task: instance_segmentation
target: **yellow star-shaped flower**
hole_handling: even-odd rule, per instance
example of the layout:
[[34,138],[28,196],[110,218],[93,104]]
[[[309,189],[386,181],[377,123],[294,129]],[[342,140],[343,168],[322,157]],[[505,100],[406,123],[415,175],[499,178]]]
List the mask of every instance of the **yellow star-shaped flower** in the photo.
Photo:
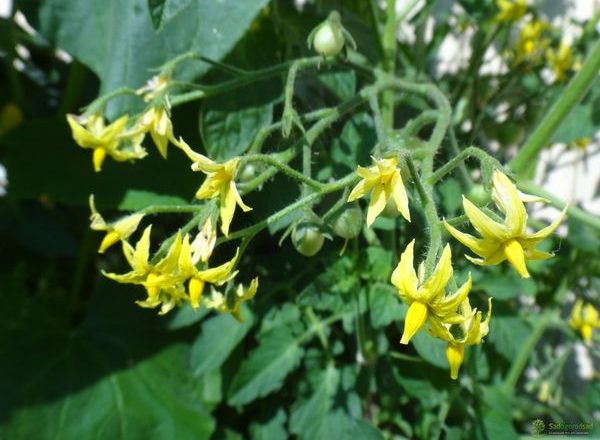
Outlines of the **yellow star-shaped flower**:
[[196,193],[196,198],[201,200],[219,197],[220,207],[221,229],[224,235],[228,235],[230,225],[237,205],[245,212],[249,211],[252,209],[243,202],[237,188],[234,180],[239,161],[237,157],[229,160],[222,164],[217,163],[205,156],[195,152],[181,138],[177,144],[193,162],[192,166],[192,170],[197,171],[202,171],[207,177]]
[[150,243],[151,225],[145,229],[134,249],[128,242],[123,241],[123,252],[132,270],[126,274],[102,273],[107,277],[120,283],[137,284],[143,285],[146,289],[148,296],[146,300],[136,302],[143,307],[154,308],[162,304],[160,314],[165,314],[188,297],[182,284],[186,277],[178,271],[183,238],[178,233],[165,256],[154,266],[150,261]]
[[570,45],[563,40],[557,50],[551,48],[546,51],[546,58],[552,69],[553,70],[556,82],[564,82],[567,78],[567,72],[577,69],[580,66],[574,60],[572,49]]
[[497,170],[493,174],[492,198],[505,217],[504,223],[500,223],[486,215],[463,195],[463,205],[465,213],[476,230],[481,234],[482,238],[477,238],[471,235],[460,231],[445,222],[445,226],[449,233],[481,258],[466,256],[471,262],[480,265],[495,265],[507,260],[524,279],[530,276],[525,263],[526,259],[531,260],[542,260],[551,258],[554,254],[536,250],[534,246],[554,232],[561,222],[566,212],[566,208],[555,222],[535,233],[526,232],[527,222],[527,213],[523,202],[542,200],[538,198],[520,193],[507,176]]
[[549,24],[544,21],[538,19],[534,19],[525,24],[521,30],[517,39],[515,47],[515,62],[518,63],[525,60],[532,62],[538,62],[546,49],[550,43],[550,39],[543,37],[544,32],[549,28]]
[[97,172],[101,171],[103,162],[107,155],[118,161],[124,161],[140,159],[146,156],[146,152],[141,145],[144,135],[139,133],[130,133],[126,132],[126,128],[128,120],[127,115],[121,117],[106,127],[104,119],[100,113],[83,118],[79,118],[74,115],[67,115],[67,120],[71,128],[73,137],[76,143],[81,147],[85,149],[93,149],[93,160],[94,170]]
[[485,320],[482,322],[482,312],[476,309],[472,309],[468,298],[465,298],[459,308],[459,312],[464,318],[463,322],[456,324],[441,323],[438,321],[430,321],[431,326],[429,331],[432,336],[442,339],[448,343],[446,353],[447,358],[451,371],[451,379],[457,379],[459,370],[464,359],[464,346],[471,345],[481,344],[483,339],[488,333],[492,310],[492,298],[488,298],[488,312]]
[[167,109],[163,107],[157,107],[151,106],[141,117],[138,123],[141,129],[146,132],[149,132],[155,145],[163,158],[167,159],[167,148],[170,141],[175,143],[173,132],[173,126]]
[[596,329],[600,328],[600,319],[598,310],[591,304],[584,305],[582,300],[578,299],[573,307],[569,323],[571,327],[580,332],[587,345],[591,345],[592,339],[592,332],[594,328]]
[[107,223],[101,215],[96,209],[93,195],[90,195],[89,202],[91,213],[90,219],[91,223],[90,228],[97,231],[106,231],[106,234],[101,243],[98,252],[103,253],[111,246],[121,240],[121,241],[125,240],[135,232],[140,222],[143,218],[144,214],[137,213],[126,216],[113,223]]
[[194,309],[199,308],[199,301],[202,296],[205,284],[209,283],[220,286],[236,276],[237,271],[233,271],[239,255],[239,248],[236,252],[235,256],[229,261],[219,266],[202,270],[198,270],[196,265],[200,260],[202,250],[194,247],[197,243],[190,244],[189,237],[187,233],[183,240],[179,262],[179,271],[187,278],[189,278],[188,290],[190,303]]
[[498,13],[495,17],[495,20],[501,22],[516,21],[523,17],[527,11],[527,4],[526,0],[496,0],[496,5],[500,11]]
[[367,225],[370,226],[376,218],[385,208],[388,201],[392,197],[398,210],[405,219],[410,221],[410,214],[408,206],[408,198],[399,169],[397,168],[398,162],[397,158],[379,159],[372,158],[375,164],[368,168],[358,166],[357,173],[362,179],[353,189],[350,194],[347,201],[352,202],[362,197],[371,191],[371,198],[367,213]]
[[415,239],[408,244],[402,255],[399,263],[391,277],[392,284],[398,289],[398,293],[402,300],[408,304],[409,308],[405,319],[404,330],[401,340],[401,344],[408,344],[411,339],[427,320],[441,327],[444,323],[451,324],[457,324],[463,321],[464,317],[457,313],[458,306],[466,299],[471,287],[471,278],[470,273],[468,279],[454,294],[445,295],[446,286],[453,273],[451,261],[451,251],[448,244],[444,249],[442,255],[433,273],[427,280],[423,279],[421,267],[419,272],[421,276],[417,277],[413,265]]

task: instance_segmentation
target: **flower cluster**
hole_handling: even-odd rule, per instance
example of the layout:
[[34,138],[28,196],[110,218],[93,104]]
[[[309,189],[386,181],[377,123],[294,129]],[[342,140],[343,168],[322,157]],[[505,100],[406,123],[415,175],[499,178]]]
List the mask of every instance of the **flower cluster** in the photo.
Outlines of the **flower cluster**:
[[592,304],[588,303],[584,305],[583,300],[578,299],[573,307],[569,323],[571,327],[577,331],[579,331],[586,344],[591,345],[593,329],[597,329],[600,328],[600,316],[598,311]]
[[[488,301],[488,311],[484,320],[481,312],[471,306],[469,295],[472,284],[470,273],[464,284],[449,294],[446,290],[451,280],[454,285],[451,249],[446,245],[436,266],[430,274],[425,272],[424,264],[420,265],[418,272],[414,270],[414,253],[415,239],[408,244],[402,255],[399,262],[391,277],[391,282],[396,288],[401,299],[409,306],[405,319],[401,343],[406,345],[421,328],[426,327],[430,335],[447,343],[446,353],[452,376],[455,380],[464,358],[464,346],[482,343],[484,337],[488,334],[491,316],[491,297]],[[556,229],[565,215],[565,211],[550,225],[535,233],[527,232],[527,215],[524,202],[544,201],[540,198],[521,193],[506,175],[496,169],[493,174],[491,197],[498,209],[504,216],[503,220],[496,219],[496,213],[487,214],[463,196],[463,206],[467,217],[481,238],[460,231],[444,221],[445,227],[451,235],[479,257],[466,256],[474,264],[485,266],[499,264],[507,260],[522,277],[530,277],[525,261],[551,258],[553,254],[536,250],[536,245]],[[351,192],[348,203],[371,193],[367,216],[367,225],[371,226],[375,219],[384,209],[389,200],[393,199],[397,209],[405,219],[410,220],[407,195],[396,158],[379,159],[373,158],[374,165],[368,168],[358,167],[357,172],[361,179]]]
[[[132,269],[127,274],[103,273],[109,278],[121,283],[142,285],[146,289],[147,299],[137,302],[140,306],[150,308],[160,307],[160,314],[164,314],[187,301],[195,310],[202,304],[223,313],[230,313],[241,322],[240,304],[253,298],[258,288],[258,278],[253,279],[247,289],[240,283],[236,289],[230,284],[237,273],[235,269],[239,255],[239,249],[231,260],[214,268],[208,264],[217,240],[216,223],[210,210],[200,230],[193,239],[189,234],[176,233],[167,249],[151,257],[150,250],[152,225],[147,226],[140,239],[133,245],[128,241],[146,215],[143,211],[134,213],[108,223],[98,211],[92,195],[89,200],[91,212],[91,229],[106,232],[97,252],[103,253],[114,244],[121,242],[124,256]],[[168,98],[169,80],[165,74],[152,79],[148,84],[137,91],[150,105],[134,122],[126,115],[107,125],[100,113],[80,116],[68,115],[67,120],[71,127],[74,140],[83,148],[93,149],[93,164],[96,172],[101,171],[105,157],[109,156],[118,161],[131,161],[145,157],[147,153],[141,145],[148,132],[160,154],[166,159],[169,142],[181,149],[193,162],[192,170],[204,172],[207,177],[195,196],[200,200],[219,198],[221,229],[227,236],[237,204],[245,211],[252,209],[242,202],[234,181],[239,159],[235,158],[221,164],[193,151],[183,139],[175,140],[169,113],[170,106]],[[204,299],[203,294],[208,283],[212,293]],[[224,291],[220,292],[214,287],[223,287]]]

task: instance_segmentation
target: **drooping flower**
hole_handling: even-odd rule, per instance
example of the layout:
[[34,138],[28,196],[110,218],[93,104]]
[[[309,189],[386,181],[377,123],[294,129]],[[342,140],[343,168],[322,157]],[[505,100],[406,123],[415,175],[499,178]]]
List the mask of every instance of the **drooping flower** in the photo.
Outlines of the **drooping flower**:
[[549,27],[548,23],[539,19],[533,19],[524,25],[520,32],[515,45],[515,62],[518,63],[525,61],[536,63],[539,62],[546,49],[550,43],[550,39],[543,36]]
[[222,164],[217,163],[205,156],[193,151],[181,138],[177,144],[193,162],[192,166],[192,170],[197,171],[201,171],[207,175],[206,179],[196,193],[196,198],[201,200],[219,197],[220,208],[221,228],[224,235],[227,236],[229,232],[229,228],[237,205],[245,212],[249,211],[252,209],[243,202],[236,186],[234,179],[236,174],[239,161],[237,157],[229,160]]
[[189,278],[188,289],[190,304],[195,309],[199,307],[199,302],[204,290],[205,284],[209,283],[220,286],[236,276],[237,271],[233,271],[239,255],[239,248],[236,252],[235,256],[229,261],[219,266],[202,270],[198,270],[196,265],[200,260],[201,254],[198,248],[194,249],[194,243],[190,244],[187,233],[183,240],[179,262],[179,271],[186,279]]
[[471,278],[470,273],[467,281],[453,294],[446,295],[446,287],[453,273],[451,261],[451,251],[448,244],[444,249],[441,257],[431,276],[425,281],[421,269],[419,278],[413,267],[415,239],[408,244],[401,257],[399,264],[391,275],[391,283],[398,289],[398,293],[402,300],[408,304],[409,308],[405,319],[404,330],[400,343],[408,344],[410,340],[427,321],[438,326],[446,324],[457,324],[463,321],[464,317],[456,312],[458,307],[467,297],[471,287]]
[[495,21],[503,22],[516,21],[523,17],[527,11],[527,4],[526,0],[496,0],[496,5],[500,11],[498,13],[495,17]]
[[546,59],[553,71],[556,82],[564,82],[567,78],[567,73],[578,68],[578,64],[574,60],[572,49],[570,45],[562,40],[558,49],[549,48],[546,52]]
[[500,223],[486,215],[463,195],[463,205],[465,213],[474,227],[483,238],[478,238],[458,230],[445,222],[445,226],[449,233],[481,258],[466,256],[470,261],[478,265],[495,265],[507,260],[524,279],[530,276],[526,266],[526,260],[542,260],[551,258],[554,254],[534,249],[537,244],[554,232],[561,222],[566,212],[566,208],[556,220],[548,226],[535,233],[528,233],[526,229],[527,225],[527,213],[523,202],[541,200],[538,198],[520,193],[507,176],[497,170],[493,173],[493,181],[492,198],[499,209],[505,216],[504,222]]
[[580,332],[587,345],[591,345],[592,339],[592,333],[594,328],[596,329],[600,328],[600,318],[598,310],[591,304],[587,303],[584,307],[583,299],[578,299],[573,307],[571,314],[569,323],[572,328]]
[[230,289],[224,294],[213,288],[211,293],[211,297],[204,300],[204,303],[207,308],[215,309],[221,313],[230,313],[240,322],[244,322],[240,312],[241,304],[252,299],[256,294],[258,287],[258,278],[254,278],[246,290],[242,284],[237,285],[237,289]]
[[99,114],[95,114],[90,116],[79,118],[74,115],[67,115],[67,120],[71,128],[73,137],[76,143],[81,147],[85,149],[93,149],[93,161],[94,169],[97,173],[101,170],[103,162],[107,155],[118,161],[131,161],[145,157],[147,153],[141,145],[144,135],[139,133],[130,133],[126,132],[126,128],[128,120],[127,115],[121,117],[106,127],[103,116]]
[[157,107],[151,106],[142,116],[138,122],[143,131],[149,132],[155,145],[163,158],[167,158],[167,148],[170,141],[175,142],[172,123],[170,118],[168,109],[164,107]]
[[482,321],[482,312],[476,309],[472,309],[468,298],[465,298],[463,302],[460,304],[459,311],[464,320],[457,324],[450,324],[434,320],[430,321],[431,326],[429,331],[433,336],[441,339],[447,342],[446,356],[451,370],[451,378],[456,380],[464,358],[464,349],[466,345],[474,345],[481,344],[483,339],[489,333],[489,327],[492,311],[492,298],[488,298],[488,312],[484,321]]
[[168,312],[174,307],[188,298],[183,285],[185,278],[179,271],[179,262],[182,245],[182,239],[181,234],[177,234],[166,255],[156,264],[152,264],[150,260],[150,237],[152,225],[149,225],[144,231],[142,236],[134,248],[127,242],[123,241],[123,253],[132,269],[129,273],[121,274],[102,272],[105,276],[120,283],[135,284],[143,285],[146,289],[148,297],[143,301],[136,301],[139,306],[150,308],[154,308],[161,305],[160,315]]
[[408,198],[399,169],[397,168],[398,162],[397,158],[377,159],[373,157],[374,165],[368,168],[358,166],[357,173],[362,179],[353,189],[350,194],[347,201],[352,202],[362,197],[371,191],[371,198],[367,213],[367,225],[370,226],[379,214],[384,210],[389,199],[393,198],[397,209],[406,220],[410,221],[410,214],[408,206]]
[[98,252],[103,253],[111,246],[120,241],[126,240],[128,238],[135,232],[140,222],[143,218],[145,214],[137,213],[126,216],[112,223],[107,223],[95,207],[94,196],[90,194],[89,203],[91,212],[90,219],[90,229],[98,231],[106,231],[106,234],[101,243]]
[[216,225],[213,224],[210,215],[206,220],[202,228],[191,243],[191,248],[193,252],[193,260],[206,263],[211,256],[216,243],[217,235]]

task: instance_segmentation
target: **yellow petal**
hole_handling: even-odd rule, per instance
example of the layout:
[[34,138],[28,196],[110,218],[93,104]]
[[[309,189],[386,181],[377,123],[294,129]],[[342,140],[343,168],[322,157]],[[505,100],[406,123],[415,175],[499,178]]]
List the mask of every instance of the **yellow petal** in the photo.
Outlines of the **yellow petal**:
[[404,330],[400,343],[405,345],[409,343],[410,340],[424,324],[427,318],[428,310],[426,305],[418,301],[414,301],[410,306],[405,317]]
[[236,264],[239,253],[239,248],[238,248],[234,257],[229,261],[219,266],[201,271],[197,272],[197,277],[201,278],[205,281],[219,286],[223,284],[233,278],[237,273],[232,271]]
[[499,242],[495,242],[494,240],[485,240],[479,239],[467,233],[461,232],[446,222],[444,221],[445,228],[453,237],[467,247],[473,252],[478,255],[484,257],[496,251],[499,246]]
[[464,359],[464,344],[457,344],[449,343],[447,347],[446,354],[447,360],[450,367],[451,374],[451,378],[455,380],[458,378],[458,373]]
[[548,226],[533,234],[526,235],[525,240],[526,238],[527,247],[532,247],[540,241],[546,238],[554,232],[561,223],[567,211],[567,207],[565,207],[558,218]]
[[93,161],[94,171],[96,172],[100,172],[107,153],[106,149],[102,147],[99,147],[94,149],[93,154]]
[[72,131],[73,138],[78,145],[83,148],[95,148],[97,145],[97,141],[96,137],[80,124],[75,116],[68,114],[67,119],[68,123]]
[[236,204],[235,196],[229,187],[223,189],[220,193],[220,206],[221,228],[222,231],[225,236],[228,236],[230,225],[232,221],[234,215]]
[[239,207],[245,212],[251,211],[253,209],[252,208],[248,206],[243,202],[235,184],[236,183],[232,180],[230,183],[230,190],[234,196],[236,202]]
[[576,330],[582,325],[582,316],[583,302],[581,299],[577,299],[575,303],[571,312],[569,325]]
[[200,163],[204,165],[214,164],[214,162],[207,157],[203,155],[192,150],[190,146],[180,137],[176,145],[195,163]]
[[525,255],[526,259],[531,260],[545,260],[553,257],[554,255],[555,254],[551,253],[535,250],[537,249],[525,249]]
[[411,221],[407,195],[406,190],[404,186],[402,178],[398,171],[393,181],[392,194],[398,210],[405,219],[410,222]]
[[150,241],[150,237],[152,225],[149,225],[144,231],[140,240],[136,244],[135,251],[133,255],[133,258],[137,267],[142,267],[148,264],[149,256]]
[[166,274],[170,274],[174,272],[177,268],[179,263],[182,245],[182,237],[179,231],[169,248],[165,257],[164,257],[156,264],[155,268],[162,273]]
[[118,233],[114,231],[111,231],[106,234],[101,243],[98,252],[100,253],[104,253],[108,248],[116,243],[120,240],[120,237]]
[[368,180],[362,179],[364,180],[359,181],[353,189],[350,194],[347,201],[350,202],[354,201],[362,197],[368,193],[372,189],[376,182],[373,180]]
[[198,271],[197,270],[193,261],[191,246],[189,240],[189,235],[185,234],[183,238],[179,255],[178,263],[179,271],[185,276],[195,276]]
[[414,248],[415,240],[413,239],[407,246],[405,250],[402,254],[399,262],[391,277],[391,282],[400,292],[401,296],[403,295],[414,298],[416,297],[418,284],[418,279],[414,269]]
[[485,238],[491,238],[495,240],[502,241],[506,238],[507,235],[505,226],[497,222],[490,218],[485,214],[469,200],[463,195],[463,205],[465,213],[476,230]]
[[478,265],[485,266],[497,265],[506,260],[506,256],[504,250],[504,246],[500,245],[495,252],[488,256],[482,259],[478,258],[474,258],[468,255],[465,255],[466,258],[473,263]]
[[583,325],[582,325],[580,330],[582,337],[586,343],[587,345],[591,345],[592,339],[593,330],[591,325],[585,324]]
[[367,213],[367,226],[370,227],[375,220],[378,215],[383,211],[386,205],[386,195],[384,189],[380,185],[376,185],[373,190]]
[[467,281],[452,295],[447,297],[443,297],[439,303],[431,306],[435,314],[441,317],[454,312],[458,309],[459,305],[463,303],[467,298],[472,286],[472,280],[470,272]]
[[188,287],[190,299],[191,306],[196,310],[199,306],[199,302],[203,292],[205,283],[203,280],[196,278],[191,278],[189,282]]
[[523,278],[530,278],[525,262],[525,258],[524,251],[519,241],[515,239],[512,239],[503,244],[505,255],[507,259],[511,264]]
[[591,326],[598,326],[598,322],[599,316],[598,312],[595,307],[591,304],[586,304],[586,305],[583,309],[583,321],[587,324]]
[[451,253],[450,246],[447,244],[444,249],[441,257],[429,279],[424,284],[422,288],[427,293],[425,293],[427,301],[434,300],[444,295],[445,288],[453,272],[451,261]]
[[527,217],[526,211],[516,186],[512,183],[508,177],[496,169],[493,175],[493,181],[492,198],[498,206],[506,215],[506,226],[512,235],[519,235],[525,232]]

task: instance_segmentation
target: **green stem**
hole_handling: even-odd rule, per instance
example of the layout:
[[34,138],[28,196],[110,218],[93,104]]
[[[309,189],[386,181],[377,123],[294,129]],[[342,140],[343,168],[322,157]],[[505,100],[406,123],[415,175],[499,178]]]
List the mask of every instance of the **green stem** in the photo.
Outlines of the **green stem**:
[[535,162],[535,159],[541,150],[547,146],[551,141],[552,137],[561,125],[570,111],[582,100],[597,77],[600,69],[600,40],[594,46],[582,67],[567,86],[521,149],[509,164],[511,169],[520,176],[525,176]]
[[484,151],[477,147],[471,146],[462,151],[439,168],[427,178],[427,184],[432,185],[442,178],[467,159],[473,157],[479,160],[483,164],[488,164],[494,168],[501,170],[503,170],[503,167],[501,163]]
[[241,165],[247,162],[261,162],[273,166],[285,174],[297,180],[314,189],[319,190],[323,188],[324,184],[317,181],[295,170],[271,155],[263,154],[255,154],[242,157],[239,164]]
[[175,213],[195,213],[199,210],[205,207],[202,205],[151,205],[137,212],[147,214]]
[[529,360],[532,351],[543,334],[556,318],[556,311],[549,311],[539,317],[525,342],[522,346],[508,373],[502,386],[502,391],[508,396],[512,395],[515,387],[521,375]]
[[[381,44],[383,51],[383,57],[381,65],[383,71],[394,76],[396,64],[396,53],[397,43],[396,34],[397,24],[395,8],[395,0],[387,0],[386,11],[386,17]],[[389,129],[393,128],[394,122],[394,90],[386,90],[382,96],[382,118],[384,126]]]
[[600,231],[600,217],[596,216],[581,209],[575,206],[570,206],[564,201],[534,184],[530,182],[522,182],[517,182],[518,188],[524,192],[545,198],[549,201],[551,205],[559,209],[563,209],[568,206],[567,211],[568,216],[572,217]]
[[291,213],[312,203],[324,195],[333,192],[341,190],[355,183],[357,177],[355,173],[354,172],[335,182],[324,185],[320,191],[312,193],[303,197],[279,211],[273,214],[267,218],[249,227],[231,233],[226,237],[221,237],[217,240],[217,244],[226,242],[243,237],[250,234],[255,234],[271,224],[275,223]]

